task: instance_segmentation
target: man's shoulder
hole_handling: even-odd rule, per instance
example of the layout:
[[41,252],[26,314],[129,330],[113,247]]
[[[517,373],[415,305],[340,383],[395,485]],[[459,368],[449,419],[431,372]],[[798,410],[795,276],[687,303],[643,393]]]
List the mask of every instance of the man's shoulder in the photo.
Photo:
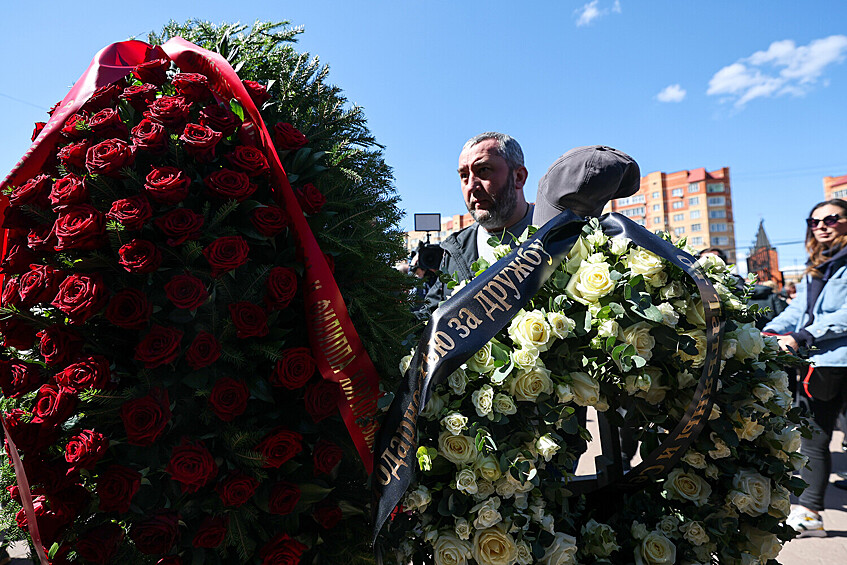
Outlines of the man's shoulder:
[[442,248],[446,245],[457,245],[462,248],[468,241],[475,239],[478,226],[479,225],[475,223],[451,234],[441,243]]

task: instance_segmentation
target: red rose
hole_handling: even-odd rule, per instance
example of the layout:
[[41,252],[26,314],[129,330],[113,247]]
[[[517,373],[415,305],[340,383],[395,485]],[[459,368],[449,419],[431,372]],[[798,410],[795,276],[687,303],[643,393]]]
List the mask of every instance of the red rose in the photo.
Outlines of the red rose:
[[316,366],[310,350],[311,349],[304,347],[286,349],[277,363],[270,379],[271,384],[285,388],[289,390],[294,390],[303,387],[309,380],[315,372]]
[[0,300],[4,306],[16,306],[20,305],[21,301],[19,290],[18,278],[6,278],[2,293],[2,297]]
[[0,333],[2,333],[4,339],[3,346],[23,350],[30,349],[36,336],[36,331],[27,321],[18,317],[10,317],[0,321]]
[[117,292],[110,301],[105,312],[105,316],[108,321],[117,326],[127,329],[139,329],[145,327],[152,313],[152,306],[145,293],[137,289],[128,288]]
[[0,360],[0,388],[4,397],[9,398],[17,398],[25,394],[33,391],[41,385],[44,379],[42,378],[37,365],[26,363],[18,359],[14,359],[9,362]]
[[219,132],[214,130],[207,126],[189,123],[185,127],[182,134],[179,138],[186,152],[198,162],[209,162],[215,159],[215,147],[223,135]]
[[71,438],[65,448],[65,460],[69,463],[72,470],[93,468],[98,461],[102,458],[109,446],[109,441],[106,436],[93,430],[84,430]]
[[84,169],[87,152],[91,143],[87,140],[83,140],[65,146],[58,151],[57,155],[61,163],[66,167],[75,167],[79,169]]
[[340,447],[334,443],[326,440],[320,440],[315,447],[313,453],[314,475],[330,474],[336,467],[340,463],[343,453]]
[[221,516],[207,516],[200,525],[196,534],[192,541],[192,546],[200,548],[214,548],[220,546],[223,542],[227,532],[229,520],[228,516],[223,515]]
[[245,264],[248,259],[249,247],[246,241],[240,236],[226,236],[218,238],[208,245],[202,252],[212,269],[212,276],[216,278]]
[[162,260],[162,255],[154,243],[147,240],[138,239],[134,239],[118,249],[119,260],[118,263],[128,272],[141,274],[150,273],[157,270],[161,264]]
[[49,366],[53,366],[67,363],[76,357],[78,353],[82,350],[83,340],[79,334],[71,330],[60,324],[54,324],[38,332],[37,337],[40,337],[40,346],[39,350],[45,362]]
[[28,272],[21,275],[17,282],[20,299],[20,304],[27,307],[37,304],[51,301],[56,297],[61,281],[65,276],[62,272],[48,265],[38,265],[32,264]]
[[265,302],[271,310],[279,310],[287,308],[297,291],[297,276],[295,270],[285,267],[273,267],[269,273],[266,283]]
[[124,89],[120,97],[128,102],[137,112],[143,112],[152,101],[156,99],[157,87],[152,84],[146,83],[139,85],[133,85]]
[[259,108],[268,100],[272,97],[271,96],[267,89],[267,87],[255,81],[249,80],[242,80],[242,83],[247,91],[254,104]]
[[22,185],[15,187],[9,195],[9,202],[13,205],[19,206],[29,204],[44,208],[48,208],[48,199],[50,192],[51,179],[49,175],[42,174],[28,180]]
[[31,141],[35,141],[38,137],[46,125],[46,122],[35,122],[33,131],[31,135]]
[[191,103],[181,96],[164,96],[153,101],[143,115],[150,120],[161,124],[169,128],[176,130],[182,129],[187,121],[191,106]]
[[252,178],[266,173],[269,169],[269,164],[263,152],[255,147],[247,145],[239,145],[233,151],[225,156],[232,166],[240,170]]
[[29,232],[27,236],[27,244],[31,250],[37,251],[51,253],[55,250],[58,241],[53,230],[53,226],[47,225],[35,225]]
[[300,189],[295,191],[298,202],[305,213],[310,214],[315,214],[319,212],[326,203],[326,198],[313,184],[309,183]]
[[[69,523],[73,520],[74,516],[70,514],[70,509],[55,497],[48,499],[45,495],[40,495],[33,498],[33,505],[37,522],[42,538],[42,543],[48,546],[57,540],[58,536],[65,527]],[[25,530],[28,528],[28,520],[25,510],[21,509],[16,515],[16,523],[20,529]]]
[[262,206],[254,209],[251,213],[250,220],[254,228],[261,234],[267,237],[274,237],[289,225],[290,219],[287,213],[281,208],[277,206]]
[[72,390],[62,387],[57,387],[51,384],[46,384],[39,388],[33,407],[33,417],[32,422],[51,425],[63,422],[73,413],[77,403],[77,398]]
[[189,188],[191,184],[191,180],[185,172],[174,167],[166,166],[164,167],[153,167],[150,173],[146,176],[144,189],[151,198],[155,201],[164,204],[174,204],[180,202],[186,198],[189,192]]
[[185,358],[189,365],[194,371],[208,366],[217,361],[221,354],[221,349],[220,345],[213,335],[204,331],[200,331],[196,336],[187,350]]
[[242,473],[237,472],[230,475],[223,481],[217,485],[215,489],[225,506],[238,507],[246,503],[253,495],[259,486],[259,481],[254,478]]
[[109,211],[106,215],[106,218],[120,223],[125,229],[134,231],[141,230],[146,222],[152,217],[152,207],[146,198],[142,195],[137,195],[131,197],[117,200],[113,202]]
[[338,411],[338,403],[340,399],[340,389],[338,384],[321,378],[320,380],[307,386],[304,399],[305,409],[316,423],[321,421],[334,414]]
[[199,123],[221,133],[223,137],[229,137],[236,131],[243,121],[233,112],[227,107],[219,105],[208,105],[200,112]]
[[131,529],[129,534],[137,549],[141,552],[150,555],[163,554],[169,551],[176,541],[179,531],[179,515],[174,512],[161,512],[151,517],[134,524]]
[[89,126],[94,133],[101,138],[108,139],[112,138],[127,139],[129,133],[127,127],[123,122],[117,110],[110,108],[104,108],[91,117],[89,121]]
[[170,211],[163,216],[154,220],[154,225],[168,237],[167,244],[171,246],[176,246],[181,244],[190,239],[197,239],[200,234],[200,229],[204,222],[204,216],[186,208],[177,208]]
[[163,85],[167,79],[166,71],[170,68],[171,61],[167,57],[162,57],[157,59],[144,62],[138,65],[134,68],[132,73],[134,77],[144,83],[150,83],[157,86]]
[[289,150],[298,149],[306,145],[309,141],[303,134],[289,123],[277,123],[274,127],[274,137],[277,147],[281,150]]
[[316,505],[313,511],[312,516],[319,525],[325,529],[331,529],[335,527],[342,518],[342,512],[338,504],[324,501]]
[[85,111],[75,114],[74,114],[67,119],[62,127],[61,132],[65,137],[72,139],[77,139],[88,136],[90,133],[87,123],[88,115]]
[[180,343],[184,332],[179,330],[154,324],[150,331],[136,347],[134,359],[143,362],[146,368],[150,369],[171,363],[180,355]]
[[127,442],[132,445],[141,446],[149,446],[156,442],[161,435],[172,416],[169,405],[167,390],[154,387],[147,396],[127,401],[121,406],[120,415],[127,433]]
[[86,111],[91,112],[97,112],[107,107],[115,104],[123,88],[124,84],[123,79],[119,82],[105,85],[97,88],[94,92],[84,104],[82,108]]
[[88,203],[64,207],[55,222],[53,230],[57,239],[56,250],[63,251],[72,249],[87,250],[95,249],[104,244],[106,223],[103,214]]
[[297,484],[285,481],[283,481],[276,484],[272,487],[268,501],[268,510],[271,514],[284,515],[292,513],[297,505],[301,497],[301,490]]
[[135,148],[121,139],[113,138],[101,142],[90,147],[86,154],[85,168],[92,174],[99,174],[114,177],[121,176],[121,169],[132,165],[134,161],[134,154]]
[[94,563],[100,565],[105,565],[111,563],[124,537],[124,531],[117,523],[109,522],[90,530],[78,539],[76,545],[77,553],[88,562]]
[[[8,275],[18,274],[26,271],[31,263],[39,259],[28,247],[26,238],[15,237],[10,233],[7,252],[0,262],[0,269],[4,273]],[[12,210],[12,207],[8,207],[7,213]]]
[[235,200],[240,202],[245,200],[257,190],[257,186],[251,183],[249,177],[244,173],[239,172],[226,169],[221,169],[212,173],[203,180],[210,192],[222,198]]
[[99,510],[106,512],[114,511],[123,513],[128,511],[133,497],[139,491],[142,476],[139,472],[129,467],[117,464],[113,464],[100,474],[97,483],[97,492],[99,499]]
[[81,325],[100,311],[105,305],[108,298],[108,292],[103,281],[102,275],[98,274],[87,275],[83,274],[72,274],[61,283],[56,298],[50,303],[68,316],[72,325]]
[[110,363],[107,358],[101,355],[94,355],[78,361],[70,365],[60,372],[56,374],[54,378],[59,385],[78,392],[88,389],[103,389],[107,387],[110,382],[111,375],[110,370]]
[[208,98],[211,94],[207,77],[198,73],[181,73],[175,74],[172,80],[172,84],[181,95],[188,100],[199,102]]
[[282,428],[281,427],[267,436],[254,449],[262,454],[265,460],[263,467],[268,468],[278,468],[303,450],[302,441],[302,435],[296,432]]
[[174,447],[166,470],[174,480],[180,483],[183,492],[195,492],[213,480],[219,471],[211,453],[201,444],[194,444],[183,438],[180,445]]
[[232,320],[237,330],[237,338],[244,339],[251,337],[263,337],[269,333],[269,329],[267,325],[267,316],[264,310],[259,306],[249,302],[241,301],[227,305]]
[[205,302],[209,296],[203,281],[191,275],[175,275],[164,287],[167,298],[178,308],[189,310],[195,310]]
[[164,126],[158,123],[145,118],[138,123],[131,131],[131,141],[137,149],[143,150],[155,154],[160,154],[166,151],[168,137]]
[[227,377],[222,377],[216,381],[209,397],[209,405],[212,410],[222,421],[229,422],[243,413],[246,409],[250,393],[246,384],[242,381]]
[[269,541],[259,552],[259,556],[262,560],[262,565],[299,565],[301,556],[309,547],[292,538],[287,534],[283,533]]
[[88,188],[83,179],[75,174],[71,173],[53,182],[52,190],[49,195],[49,199],[54,208],[70,205],[84,203],[88,201],[89,193]]
[[[3,419],[11,437],[14,441],[17,447],[25,453],[35,453],[40,451],[45,447],[55,443],[57,436],[57,428],[52,426],[30,421],[25,422],[21,419],[26,413],[20,409],[15,409],[3,414]],[[32,467],[37,464],[30,460],[28,472],[32,477]],[[42,476],[37,476],[38,482],[43,482]],[[34,458],[34,461],[41,461],[41,458]]]

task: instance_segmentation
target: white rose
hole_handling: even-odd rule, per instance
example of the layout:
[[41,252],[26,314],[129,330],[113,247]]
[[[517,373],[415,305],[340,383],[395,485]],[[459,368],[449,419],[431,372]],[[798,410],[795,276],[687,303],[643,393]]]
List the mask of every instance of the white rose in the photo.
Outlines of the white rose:
[[771,493],[771,500],[768,512],[770,515],[782,520],[786,518],[790,513],[790,494],[788,490],[783,487],[777,485]]
[[550,378],[550,371],[542,367],[536,367],[528,371],[524,370],[519,371],[516,376],[512,377],[509,383],[509,392],[518,401],[530,401],[535,402],[541,394],[552,394],[553,390],[553,384]]
[[717,466],[711,463],[707,463],[704,474],[710,479],[717,480],[719,476],[719,470]]
[[770,387],[764,384],[760,383],[755,386],[753,390],[753,394],[760,402],[765,403],[769,401],[774,395],[775,391]]
[[635,548],[634,555],[636,565],[656,565],[673,564],[676,560],[676,547],[674,543],[657,530],[649,533],[642,541],[640,545]]
[[764,349],[765,345],[760,331],[751,323],[741,325],[734,333],[737,344],[737,349],[735,356],[738,360],[753,359],[757,358]]
[[601,229],[596,229],[586,236],[586,241],[594,247],[597,248],[601,247],[606,244],[609,239],[602,231]]
[[454,530],[459,539],[464,540],[469,540],[471,531],[469,522],[464,518],[458,518],[455,523]]
[[686,370],[681,371],[683,372],[678,373],[677,377],[679,388],[687,388],[692,386],[698,382],[690,372]]
[[403,357],[399,364],[400,375],[404,375],[411,363],[413,357],[412,353]]
[[687,522],[681,525],[679,529],[683,534],[684,539],[694,545],[699,546],[709,542],[709,537],[702,522],[693,521],[691,522]]
[[540,562],[545,565],[571,565],[576,563],[575,555],[577,551],[576,538],[560,532],[555,532],[554,539],[546,549],[545,553]]
[[473,540],[472,555],[478,565],[511,565],[516,561],[517,549],[514,539],[501,523],[494,527],[476,531]]
[[511,415],[517,413],[517,407],[513,398],[506,394],[498,393],[494,396],[493,403],[493,411],[505,415]]
[[641,540],[645,539],[648,534],[648,531],[645,524],[635,521],[634,521],[630,529],[633,537],[637,540]]
[[670,498],[692,501],[695,505],[700,506],[708,502],[712,489],[708,482],[697,475],[693,473],[684,472],[681,468],[678,467],[671,470],[663,486]]
[[467,559],[471,554],[471,549],[470,544],[449,533],[440,532],[433,545],[433,550],[435,565],[467,565]]
[[708,419],[711,421],[717,419],[721,417],[721,411],[720,407],[716,404],[712,404],[712,408]]
[[708,455],[714,459],[718,459],[727,457],[731,455],[731,451],[725,442],[718,437],[716,433],[712,432],[710,435],[710,438],[715,445],[715,449],[708,451]]
[[712,272],[721,273],[727,271],[727,265],[720,257],[714,254],[708,254],[699,257],[695,264],[695,268],[699,268],[708,272]]
[[585,553],[586,552],[598,557],[607,557],[621,548],[616,542],[614,529],[610,525],[598,523],[593,518],[583,525],[581,530]]
[[694,467],[698,469],[706,469],[707,463],[704,455],[696,451],[689,449],[686,453],[682,458],[682,462],[683,461]]
[[787,427],[782,429],[779,433],[770,432],[768,435],[769,438],[778,441],[781,445],[782,452],[791,453],[799,451],[802,439],[800,431],[794,427]]
[[600,386],[598,381],[586,373],[582,372],[572,372],[570,375],[572,381],[571,386],[576,404],[583,406],[594,406],[600,399]]
[[531,549],[529,545],[526,541],[520,541],[517,545],[517,554],[516,558],[519,565],[531,565],[534,563],[534,559],[532,555]]
[[743,508],[737,505],[739,510],[753,516],[757,516],[766,513],[770,504],[771,490],[771,482],[769,478],[763,476],[757,472],[747,469],[741,469],[733,478],[733,486],[734,490],[730,493],[739,492],[750,496],[749,504]]
[[501,477],[501,479],[496,482],[495,487],[495,492],[500,496],[504,498],[509,498],[515,495],[517,491],[517,486],[515,482],[511,481],[506,477]]
[[583,260],[589,256],[591,252],[589,246],[581,235],[567,255],[566,267],[566,271],[571,274],[575,273],[577,271]]
[[747,546],[753,555],[758,557],[759,561],[763,563],[776,558],[782,549],[782,545],[776,535],[768,532],[763,531],[757,528],[744,525],[743,532],[747,539]]
[[639,322],[630,326],[623,330],[623,337],[626,342],[634,346],[639,356],[643,357],[648,362],[652,356],[652,351],[655,346],[655,339],[650,333],[651,325],[646,322]]
[[798,471],[806,466],[809,460],[810,459],[806,456],[799,453],[795,452],[790,454],[789,459],[789,463],[794,471]]
[[424,485],[419,485],[415,490],[407,493],[403,502],[403,508],[407,511],[413,511],[418,510],[421,514],[425,511],[428,505],[432,500],[429,490]]
[[493,406],[494,389],[488,384],[482,386],[479,390],[474,391],[471,396],[472,402],[479,417],[484,417],[488,415],[489,419],[492,412]]
[[560,448],[560,447],[549,433],[539,437],[536,441],[535,446],[538,452],[539,456],[543,457],[546,462],[549,462]]
[[662,299],[667,300],[680,297],[684,295],[684,288],[682,284],[678,281],[671,281],[670,283],[663,287],[659,291],[659,295]]
[[474,495],[474,499],[478,501],[485,500],[490,496],[495,493],[495,488],[494,484],[488,481],[483,480],[478,482],[478,492]]
[[464,468],[456,476],[456,489],[460,492],[464,492],[470,495],[476,494],[478,491],[475,472],[469,468]]
[[663,302],[656,306],[661,313],[663,317],[663,324],[671,327],[675,327],[678,323],[679,319],[679,315],[670,303],[667,302]]
[[441,421],[442,425],[451,433],[454,435],[461,435],[462,431],[467,427],[468,418],[457,412],[453,412],[445,416]]
[[667,284],[668,277],[666,271],[662,271],[657,273],[648,279],[647,278],[647,282],[653,289],[662,287]]
[[685,316],[687,321],[698,328],[705,329],[705,315],[704,306],[701,299],[687,301],[687,306],[685,312]]
[[511,250],[511,246],[508,244],[501,244],[494,247],[492,251],[493,251],[494,258],[498,260],[507,255]]
[[523,369],[529,369],[537,365],[539,357],[539,352],[537,348],[533,347],[525,347],[526,346],[511,351],[510,356],[512,363],[516,366]]
[[629,252],[624,261],[634,275],[642,275],[648,282],[655,275],[662,271],[663,267],[662,260],[654,254],[642,248],[632,248]]
[[556,388],[556,392],[559,403],[565,404],[571,402],[574,398],[574,394],[569,384],[563,384],[558,384]]
[[748,417],[741,417],[737,412],[733,419],[735,423],[741,425],[735,427],[736,436],[743,440],[752,441],[759,437],[764,431],[764,427],[756,421]]
[[612,319],[605,319],[599,321],[599,325],[597,327],[597,335],[602,338],[617,337],[619,333],[619,324],[616,320]]
[[456,395],[460,395],[464,394],[467,385],[469,381],[468,377],[464,369],[460,367],[448,377],[448,384]]
[[469,464],[475,460],[478,452],[473,439],[467,436],[461,435],[456,436],[449,432],[443,432],[439,435],[438,446],[439,455],[458,466]]
[[627,250],[629,244],[631,240],[628,238],[621,236],[616,236],[610,239],[610,249],[611,253],[617,256],[623,255]]
[[575,321],[559,312],[548,312],[546,318],[546,319],[550,327],[552,334],[560,339],[564,339],[570,336],[575,327]]
[[[605,396],[601,396],[597,402],[594,405],[595,410],[599,412],[605,412],[610,408],[610,404]],[[648,397],[648,403],[650,400]]]
[[602,297],[608,294],[614,289],[615,283],[610,276],[609,265],[606,263],[591,263],[584,261],[568,282],[566,286],[565,291],[575,300],[584,304],[595,303]]
[[551,327],[547,322],[542,312],[537,310],[533,310],[528,312],[524,311],[519,312],[512,320],[508,330],[509,336],[516,342],[527,348],[534,348],[541,352],[546,351],[549,347],[549,342],[552,335]]
[[725,338],[722,343],[722,348],[721,357],[723,360],[727,360],[735,356],[737,349],[737,340],[730,338]]
[[492,483],[496,482],[502,475],[498,460],[493,456],[489,454],[484,456],[478,457],[474,465],[475,470],[479,473],[480,477]]
[[501,499],[494,496],[475,506],[471,509],[471,513],[476,513],[477,515],[474,521],[474,527],[479,529],[493,526],[501,522],[502,517],[498,510],[501,505]]
[[494,363],[495,361],[492,352],[492,343],[487,343],[467,361],[467,367],[471,370],[480,373],[486,373],[494,371],[495,367]]
[[695,355],[690,355],[681,349],[677,352],[683,361],[692,361],[692,366],[696,368],[700,367],[704,364],[707,348],[707,342],[705,332],[699,329],[681,333],[684,335],[694,339],[697,352]]
[[785,371],[780,370],[772,372],[768,377],[771,383],[775,390],[785,393],[790,391],[789,386],[789,382],[788,375]]
[[657,526],[659,530],[669,538],[674,537],[672,534],[676,534],[679,523],[679,519],[675,516],[671,515],[667,515],[662,518],[659,522]]
[[433,392],[431,396],[423,409],[420,413],[421,416],[429,420],[434,420],[438,418],[445,405],[445,401],[443,397],[434,392]]

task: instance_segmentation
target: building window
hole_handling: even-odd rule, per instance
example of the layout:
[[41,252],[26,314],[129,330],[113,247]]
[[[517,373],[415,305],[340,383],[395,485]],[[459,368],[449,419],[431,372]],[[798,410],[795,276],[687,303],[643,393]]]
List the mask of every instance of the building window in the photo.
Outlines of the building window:
[[634,222],[642,226],[646,225],[645,224],[645,222],[643,218],[639,218],[641,219],[637,219],[633,220],[636,221]]
[[678,227],[674,228],[674,234],[678,236],[679,236],[685,233],[685,228],[683,227]]
[[722,196],[718,196],[716,197],[709,197],[708,200],[708,205],[711,206],[720,206],[725,205],[725,198]]
[[690,193],[694,193],[699,191],[700,187],[699,188],[699,183],[690,183],[688,186],[688,192]]
[[633,204],[644,203],[646,199],[644,195],[633,195],[635,196],[625,198],[621,198],[616,200],[616,204],[619,206],[625,206]]
[[701,212],[700,214],[700,210],[694,210],[690,211],[690,219],[695,219],[700,218]]
[[652,208],[653,211],[658,211],[661,209],[661,205],[659,204],[654,204]]
[[674,197],[682,197],[683,195],[683,189],[681,188],[676,188],[678,189],[673,189],[671,195]]
[[727,224],[725,223],[711,223],[710,226],[710,230],[714,232],[723,232],[727,231]]
[[683,201],[674,201],[672,204],[672,208],[675,209],[680,209],[684,207],[685,206],[685,202]]
[[691,206],[698,205],[699,203],[699,197],[691,197],[688,199],[690,207]]
[[703,245],[703,238],[698,236],[699,237],[691,237],[688,242],[690,245],[694,246],[698,246]]
[[619,211],[621,214],[631,218],[636,217],[640,217],[644,216],[646,212],[646,209],[643,205],[638,207]]
[[713,236],[715,237],[711,237],[711,244],[715,246],[724,246],[729,244],[729,238],[725,236]]
[[684,214],[674,214],[673,217],[673,221],[675,222],[679,222],[684,220]]
[[726,216],[726,211],[724,210],[710,210],[709,213],[709,218],[712,219],[725,218]]
[[654,225],[657,225],[662,223],[662,221],[660,217],[654,217],[653,220]]
[[724,187],[723,183],[707,183],[706,190],[707,193],[720,193],[724,192]]
[[652,194],[652,198],[654,199],[658,199],[660,195],[661,194],[657,191],[654,191]]
[[835,199],[836,198],[842,199],[846,197],[847,197],[847,189],[843,189],[841,190],[835,191],[831,194],[831,198]]
[[697,232],[701,231],[701,223],[691,224],[691,231],[693,232]]

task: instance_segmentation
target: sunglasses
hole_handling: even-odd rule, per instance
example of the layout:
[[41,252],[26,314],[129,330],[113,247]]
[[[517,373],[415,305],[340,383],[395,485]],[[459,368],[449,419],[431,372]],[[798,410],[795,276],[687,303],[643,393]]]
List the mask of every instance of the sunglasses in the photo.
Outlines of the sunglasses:
[[832,214],[820,219],[811,217],[806,219],[806,223],[809,229],[815,229],[821,221],[826,227],[833,227],[838,224],[839,220],[844,217],[838,214]]

